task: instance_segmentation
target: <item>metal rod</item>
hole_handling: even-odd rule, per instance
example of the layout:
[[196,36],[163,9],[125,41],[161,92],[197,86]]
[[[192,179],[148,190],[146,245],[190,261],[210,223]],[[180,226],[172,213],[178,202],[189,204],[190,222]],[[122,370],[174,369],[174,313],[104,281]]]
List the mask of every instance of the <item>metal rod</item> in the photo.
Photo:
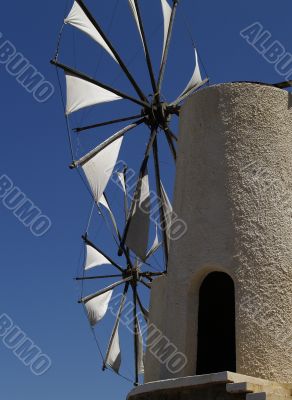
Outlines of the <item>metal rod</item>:
[[139,281],[146,287],[151,290],[151,285],[150,285],[144,281],[142,280]]
[[176,142],[178,141],[178,137],[174,134],[168,126],[167,126],[163,129],[166,130],[169,134]]
[[273,84],[274,87],[275,85],[275,87],[283,89],[288,87],[292,87],[292,80],[288,80],[290,81],[286,81],[278,83]]
[[120,66],[129,80],[133,86],[135,90],[141,99],[142,100],[147,101],[146,97],[137,83],[128,69],[118,53],[97,22],[88,9],[85,4],[82,0],[76,0],[90,21],[106,43],[115,57]]
[[105,288],[91,295],[85,297],[78,301],[80,302],[77,303],[82,303],[86,304],[89,301],[115,288],[118,286],[119,286],[132,280],[132,277],[128,277]]
[[148,142],[143,161],[139,172],[139,176],[136,187],[128,218],[125,228],[119,251],[118,253],[120,257],[122,254],[122,248],[125,244],[130,224],[132,216],[136,206],[138,199],[137,199],[140,188],[142,178],[144,175],[148,162],[153,143],[157,134],[157,130],[151,132],[150,138]]
[[175,18],[178,4],[179,0],[174,0],[172,10],[170,22],[168,31],[166,45],[164,50],[162,62],[159,74],[158,82],[157,87],[158,85],[158,93],[160,94],[164,77],[166,66],[169,50],[172,35]]
[[128,198],[127,181],[127,167],[125,166],[123,170],[123,174],[125,187],[124,200],[124,205],[125,219],[125,223],[127,222],[128,214]]
[[172,103],[171,102],[170,106],[175,106],[182,102],[184,100],[191,95],[194,91],[199,89],[201,87],[205,85],[205,84],[209,82],[209,78],[206,78],[199,84],[192,88],[183,95],[181,96],[176,100]]
[[52,64],[62,69],[66,72],[77,77],[95,85],[111,92],[124,99],[129,100],[143,107],[145,107],[150,108],[150,107],[149,103],[145,102],[146,101],[136,99],[131,96],[124,93],[98,81],[95,79],[77,70],[59,62],[55,60],[51,60],[51,64]]
[[160,170],[159,163],[158,148],[157,137],[156,137],[153,144],[153,148],[154,164],[155,168],[156,186],[158,198],[159,205],[160,221],[163,239],[163,243],[164,253],[165,259],[166,269],[167,271],[168,261],[168,242],[167,233],[165,227],[165,215],[164,208],[162,202],[162,194],[161,185]]
[[144,317],[146,322],[148,322],[149,316],[149,311],[144,307],[137,291],[137,300],[140,308]]
[[141,117],[141,114],[140,114],[129,117],[121,118],[103,122],[92,125],[82,127],[74,128],[73,127],[73,131],[79,133],[86,130],[97,128],[114,124],[122,122],[126,122],[132,120],[137,119]]
[[[121,236],[116,222],[115,217],[111,209],[110,204],[107,197],[106,193],[104,192],[103,194],[107,204],[108,204],[108,211],[110,215],[111,220],[118,237],[119,242],[121,240]],[[97,207],[100,212],[99,207],[97,203]]]
[[175,148],[172,138],[167,130],[165,130],[165,132],[166,138],[172,154],[175,162],[176,162],[177,158],[176,148]]
[[133,281],[132,285],[133,295],[133,304],[134,302],[133,312],[134,322],[133,320],[134,330],[134,346],[135,366],[135,384],[137,385],[139,382],[139,378],[138,359],[138,343],[139,339],[138,334],[138,329],[137,310],[137,283]]
[[121,137],[125,135],[125,133],[126,133],[140,125],[146,120],[143,118],[128,126],[119,131],[92,150],[80,159],[73,162],[70,166],[71,170],[81,165],[82,166],[87,162],[90,160],[109,145]]
[[129,283],[126,283],[123,293],[121,301],[113,329],[110,340],[108,348],[104,362],[103,369],[104,370],[106,369],[109,356],[113,342],[114,338],[118,328],[120,319],[125,303],[129,286]]
[[141,14],[139,5],[138,0],[134,0],[136,8],[138,19],[140,29],[142,37],[142,39],[145,51],[147,64],[153,90],[155,95],[157,92],[157,86],[155,78],[152,64],[149,50],[146,38],[143,22]]
[[145,277],[149,276],[152,277],[157,277],[165,275],[165,273],[163,272],[155,272],[147,271],[142,273],[141,272],[140,276]]
[[114,278],[119,277],[123,277],[123,275],[119,274],[115,274],[117,275],[109,275],[99,276],[83,277],[79,277],[73,278],[77,281],[90,280],[101,279]]
[[122,273],[124,273],[124,269],[108,256],[101,250],[88,239],[86,235],[84,236],[83,234],[82,238],[85,242],[87,244],[92,247],[101,254],[115,267]]

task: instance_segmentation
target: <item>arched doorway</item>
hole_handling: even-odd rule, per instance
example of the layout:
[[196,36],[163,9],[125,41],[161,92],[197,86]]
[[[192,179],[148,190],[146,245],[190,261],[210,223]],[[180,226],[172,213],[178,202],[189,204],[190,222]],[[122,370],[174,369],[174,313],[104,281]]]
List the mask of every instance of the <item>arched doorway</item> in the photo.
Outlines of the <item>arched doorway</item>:
[[204,280],[201,286],[199,294],[198,334],[197,369],[196,374],[205,374],[226,371],[236,372],[236,355],[235,332],[235,296],[234,283],[230,276],[225,273],[219,272],[211,272]]

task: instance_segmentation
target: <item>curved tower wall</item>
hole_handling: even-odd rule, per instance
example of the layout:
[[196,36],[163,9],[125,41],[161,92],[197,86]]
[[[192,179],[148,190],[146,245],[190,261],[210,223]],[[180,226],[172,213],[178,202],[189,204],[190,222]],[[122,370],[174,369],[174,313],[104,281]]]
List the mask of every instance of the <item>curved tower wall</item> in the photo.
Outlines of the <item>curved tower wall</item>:
[[146,381],[165,379],[177,376],[195,375],[196,369],[198,305],[200,284],[210,271],[224,271],[232,277],[235,285],[237,373],[283,382],[292,382],[292,96],[285,91],[268,86],[245,83],[235,83],[209,87],[194,94],[183,107],[180,122],[180,133],[174,205],[175,213],[186,222],[188,227],[187,233],[180,239],[172,242],[170,252],[169,275],[154,282],[150,314],[150,319],[180,351],[186,355],[188,361],[186,367],[175,373],[170,372],[166,364],[160,363],[149,349],[146,356]]

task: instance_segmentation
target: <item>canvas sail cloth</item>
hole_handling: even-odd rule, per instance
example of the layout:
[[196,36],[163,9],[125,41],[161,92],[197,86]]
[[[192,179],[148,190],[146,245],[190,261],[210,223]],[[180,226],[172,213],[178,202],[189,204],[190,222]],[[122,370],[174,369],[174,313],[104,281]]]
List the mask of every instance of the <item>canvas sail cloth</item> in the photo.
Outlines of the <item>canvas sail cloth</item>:
[[116,61],[117,61],[115,57],[110,48],[87,16],[84,12],[79,4],[75,1],[71,10],[68,16],[63,23],[67,24],[72,25],[86,34],[105,49],[110,56]]
[[100,199],[99,202],[101,204],[108,210],[113,226],[116,233],[118,236],[118,227],[116,221],[116,220],[112,211],[109,205],[107,200],[106,199],[104,194],[103,194]]
[[162,9],[163,13],[164,23],[164,40],[163,47],[162,60],[163,58],[166,46],[169,29],[170,25],[172,10],[167,0],[161,0]]
[[72,74],[66,73],[66,91],[67,95],[66,114],[68,115],[81,109],[98,104],[121,100],[121,97],[105,89],[85,80],[78,77]]
[[137,25],[137,26],[141,39],[144,50],[145,53],[145,48],[143,38],[142,32],[140,26],[138,14],[136,6],[134,0],[129,0],[130,9],[131,9],[133,16]]
[[103,195],[103,194],[112,174],[114,168],[116,164],[123,138],[121,137],[110,144],[82,165],[83,170],[85,174],[91,189],[95,200],[97,204],[98,204]]
[[116,373],[119,373],[120,368],[121,364],[121,352],[120,348],[119,329],[119,323],[116,329],[111,343],[109,347],[105,361],[105,364],[110,366]]
[[194,47],[195,59],[195,67],[194,72],[188,84],[184,90],[180,95],[176,101],[176,102],[187,93],[192,90],[196,88],[198,86],[200,86],[203,81],[202,80],[199,64],[197,51]]
[[111,265],[111,264],[108,259],[104,256],[98,251],[90,245],[86,244],[86,258],[84,268],[86,270],[103,265]]
[[85,306],[91,326],[95,326],[105,315],[108,309],[109,303],[111,299],[113,291],[111,290],[89,301],[85,304]]
[[140,259],[144,261],[146,259],[147,253],[149,233],[150,217],[150,199],[149,182],[147,169],[144,175],[140,181],[139,189],[137,195],[137,201],[133,200],[135,202],[135,206],[129,225],[128,233],[126,239],[126,244]]
[[165,190],[161,182],[162,202],[162,204],[164,212],[164,217],[165,217],[163,229],[165,230],[167,239],[167,244],[169,250],[171,233],[172,220],[173,208]]
[[144,374],[144,351],[143,338],[140,325],[139,320],[137,320],[138,336],[138,351],[137,355],[138,369],[138,373],[140,374]]
[[158,229],[156,224],[156,232],[154,241],[151,247],[146,256],[146,260],[152,256],[159,248],[161,246],[161,242],[159,240],[158,233]]

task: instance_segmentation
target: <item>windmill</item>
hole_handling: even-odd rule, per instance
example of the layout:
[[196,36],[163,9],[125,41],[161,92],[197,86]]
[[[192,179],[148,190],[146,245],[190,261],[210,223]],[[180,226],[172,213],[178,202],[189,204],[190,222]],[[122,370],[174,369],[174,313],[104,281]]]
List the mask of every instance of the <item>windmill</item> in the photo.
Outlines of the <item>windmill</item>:
[[[161,2],[164,31],[162,58],[157,77],[155,75],[138,0],[129,0],[129,5],[141,40],[152,89],[151,95],[146,96],[118,52],[88,8],[83,0],[75,0],[69,13],[64,20],[55,56],[51,62],[55,67],[64,71],[66,83],[66,98],[65,113],[68,122],[74,112],[99,104],[126,100],[138,107],[137,114],[74,128],[77,135],[83,132],[124,122],[131,122],[80,158],[76,160],[73,153],[70,168],[82,170],[97,207],[106,209],[114,230],[115,240],[118,245],[118,255],[124,259],[124,263],[117,263],[89,239],[88,232],[83,237],[86,255],[83,276],[77,277],[79,281],[117,279],[118,281],[93,294],[82,296],[79,302],[85,307],[91,326],[95,326],[104,316],[108,308],[113,291],[117,287],[124,285],[124,289],[109,343],[106,356],[103,361],[103,368],[111,367],[118,374],[120,365],[120,354],[118,333],[119,323],[129,290],[132,289],[134,309],[133,326],[135,357],[135,384],[139,383],[139,375],[142,371],[142,337],[137,314],[138,307],[147,320],[147,310],[143,305],[138,293],[137,286],[142,285],[150,289],[150,284],[153,279],[167,272],[169,245],[169,234],[172,210],[170,202],[162,183],[158,139],[158,133],[162,133],[166,138],[174,163],[176,159],[176,146],[177,138],[170,126],[171,117],[179,117],[181,103],[194,92],[208,83],[208,78],[202,79],[197,51],[194,47],[195,69],[187,86],[175,100],[166,103],[162,95],[162,90],[176,13],[179,1],[175,0],[170,5],[168,0],[156,0]],[[136,93],[135,97],[100,81],[60,61],[60,45],[65,26],[70,26],[85,34],[105,51],[119,67]],[[125,223],[122,231],[119,230],[114,214],[105,195],[106,188],[114,172],[125,135],[142,124],[149,133],[148,140],[140,167],[131,203],[128,208],[127,175],[125,170],[118,173],[124,192]],[[148,250],[150,203],[148,165],[151,154],[153,157],[156,188],[156,199],[160,223],[152,247]],[[156,272],[147,270],[147,260],[161,247],[163,252],[165,265],[162,271]],[[87,276],[87,272],[92,268],[109,264],[118,272],[111,275]]]
[[[82,282],[96,280],[117,279],[116,282],[102,289],[97,292],[86,296],[82,296],[79,302],[84,305],[87,314],[92,328],[102,320],[108,310],[110,301],[116,287],[123,286],[122,296],[119,296],[119,305],[118,310],[115,314],[115,320],[113,329],[110,338],[106,354],[103,358],[103,369],[110,367],[115,372],[119,374],[121,363],[121,355],[119,335],[119,326],[121,318],[129,292],[132,291],[132,296],[130,299],[132,306],[132,331],[134,335],[135,373],[135,385],[139,380],[139,375],[144,373],[143,354],[143,336],[140,325],[139,319],[139,315],[143,317],[147,324],[148,318],[148,313],[147,308],[143,306],[143,302],[138,292],[138,288],[141,284],[149,290],[151,289],[151,283],[155,277],[163,275],[163,272],[154,272],[147,269],[149,265],[148,261],[157,251],[161,245],[156,231],[155,239],[151,247],[148,251],[143,261],[137,257],[132,261],[129,248],[126,247],[124,253],[124,263],[116,262],[89,239],[87,231],[83,237],[86,255],[83,273],[81,277],[75,279]],[[109,213],[113,229],[119,241],[116,243],[120,244],[121,237],[116,220],[108,201],[103,194],[100,203],[103,208]],[[88,276],[88,272],[93,268],[99,267],[109,265],[115,269],[116,273],[109,275],[102,275]],[[125,197],[127,197],[126,186],[125,186]],[[145,188],[147,191],[147,184]]]

